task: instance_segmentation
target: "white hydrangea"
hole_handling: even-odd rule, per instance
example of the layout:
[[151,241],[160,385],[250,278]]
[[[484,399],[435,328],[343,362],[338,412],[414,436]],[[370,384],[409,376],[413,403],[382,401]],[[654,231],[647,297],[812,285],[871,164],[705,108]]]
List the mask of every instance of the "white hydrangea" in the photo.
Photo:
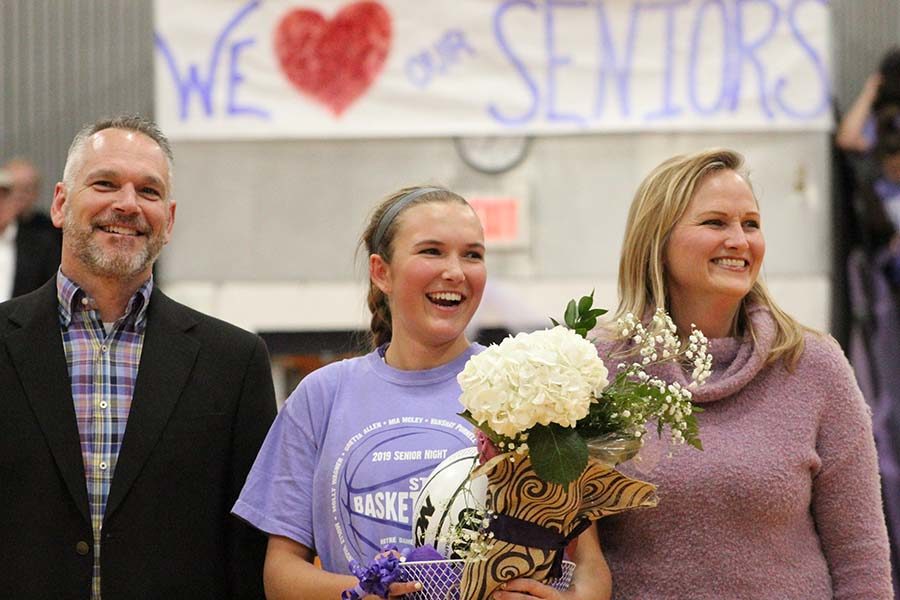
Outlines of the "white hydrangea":
[[520,334],[505,339],[498,345],[492,346],[469,360],[457,378],[462,390],[461,403],[478,423],[486,423],[494,432],[513,438],[537,424],[547,425],[555,423],[568,428],[587,415],[592,402],[608,384],[608,372],[594,345],[571,330],[558,325],[552,329]]

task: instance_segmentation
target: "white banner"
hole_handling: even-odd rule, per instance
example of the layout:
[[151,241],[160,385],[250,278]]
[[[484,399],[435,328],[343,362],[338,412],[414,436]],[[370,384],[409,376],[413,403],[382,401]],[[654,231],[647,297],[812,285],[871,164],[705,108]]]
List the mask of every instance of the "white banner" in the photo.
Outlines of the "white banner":
[[156,115],[164,129],[172,138],[392,137],[462,135],[549,134],[651,130],[826,130],[831,127],[830,93],[829,5],[827,0],[381,0],[338,2],[329,0],[155,0]]

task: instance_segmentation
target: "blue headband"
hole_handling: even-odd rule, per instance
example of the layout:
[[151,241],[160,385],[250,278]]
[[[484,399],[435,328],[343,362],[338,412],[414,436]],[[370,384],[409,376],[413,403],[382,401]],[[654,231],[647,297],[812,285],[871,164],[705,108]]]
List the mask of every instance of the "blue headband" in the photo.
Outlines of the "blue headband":
[[379,254],[382,240],[388,228],[400,212],[418,198],[427,193],[446,190],[433,187],[424,187],[411,191],[403,196],[384,212],[379,222],[372,240],[372,251]]

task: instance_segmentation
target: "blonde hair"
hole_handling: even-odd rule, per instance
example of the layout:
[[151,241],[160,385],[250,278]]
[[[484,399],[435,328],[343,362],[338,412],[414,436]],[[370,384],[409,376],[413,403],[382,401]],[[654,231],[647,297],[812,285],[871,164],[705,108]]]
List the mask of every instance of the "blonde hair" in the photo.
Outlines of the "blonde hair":
[[[636,192],[629,211],[619,266],[618,287],[620,302],[613,321],[630,313],[640,317],[658,309],[669,310],[664,259],[667,242],[674,227],[684,214],[697,188],[709,173],[724,170],[736,171],[750,186],[742,155],[732,150],[716,148],[668,159],[655,168],[642,182]],[[752,322],[747,313],[749,306],[760,305],[766,307],[775,321],[776,337],[766,362],[770,364],[782,358],[788,370],[793,370],[804,349],[804,333],[810,330],[779,308],[761,279],[757,279],[749,292],[742,300],[735,325],[738,334],[743,329],[755,339]]]
[[[440,202],[454,202],[469,206],[468,202],[460,196],[443,188],[431,186],[415,186],[401,189],[381,201],[371,214],[367,226],[361,236],[359,244],[360,250],[364,249],[367,257],[373,254],[379,254],[387,264],[391,262],[393,251],[393,243],[402,214],[411,207],[427,203]],[[369,344],[372,350],[390,341],[392,332],[392,318],[388,298],[370,278],[367,299],[367,305],[372,315],[370,323]]]

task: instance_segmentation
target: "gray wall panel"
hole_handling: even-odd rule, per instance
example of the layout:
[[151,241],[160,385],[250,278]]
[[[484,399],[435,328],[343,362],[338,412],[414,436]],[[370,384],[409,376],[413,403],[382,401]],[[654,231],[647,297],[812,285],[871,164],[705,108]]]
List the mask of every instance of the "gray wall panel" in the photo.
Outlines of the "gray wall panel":
[[1,0],[0,5],[0,80],[3,84],[0,96],[0,161],[19,154],[31,158],[45,174],[41,201],[47,207],[52,197],[53,185],[62,172],[67,146],[75,131],[83,124],[105,114],[127,111],[153,114],[152,1],[138,0]]
[[881,56],[885,50],[900,43],[900,3],[896,0],[832,0],[834,69],[834,90],[838,105],[842,110],[846,110],[853,101],[867,76],[876,70]]

